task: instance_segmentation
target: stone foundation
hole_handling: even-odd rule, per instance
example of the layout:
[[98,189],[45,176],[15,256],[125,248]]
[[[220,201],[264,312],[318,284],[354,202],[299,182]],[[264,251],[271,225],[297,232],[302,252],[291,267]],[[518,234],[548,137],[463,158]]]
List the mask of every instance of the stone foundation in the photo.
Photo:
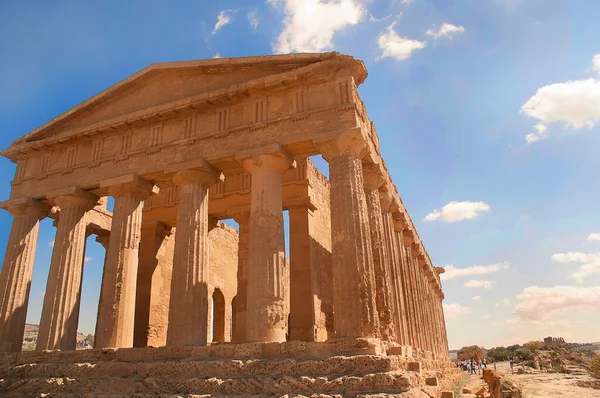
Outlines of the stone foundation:
[[[289,342],[277,343],[222,344],[200,347],[176,347],[101,349],[73,351],[49,351],[13,353],[0,356],[0,396],[27,397],[49,395],[53,397],[111,397],[192,396],[198,395],[240,397],[245,396],[335,396],[350,397],[367,396],[440,397],[443,390],[451,390],[463,375],[450,361],[430,359],[433,355],[415,351],[412,357],[392,354],[388,344],[376,339],[340,339],[321,343]],[[437,386],[427,385],[426,380],[437,378]],[[419,371],[412,371],[415,363],[420,363]]]

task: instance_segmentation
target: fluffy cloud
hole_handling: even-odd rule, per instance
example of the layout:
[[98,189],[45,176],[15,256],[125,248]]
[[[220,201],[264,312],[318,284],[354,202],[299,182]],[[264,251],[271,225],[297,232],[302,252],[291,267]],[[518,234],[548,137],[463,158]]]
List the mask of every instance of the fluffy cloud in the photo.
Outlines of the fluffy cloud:
[[445,318],[446,320],[451,321],[455,320],[459,318],[464,315],[471,313],[472,309],[469,307],[463,306],[457,303],[449,304],[443,303],[443,307]]
[[506,298],[506,299],[501,300],[495,303],[495,307],[497,307],[508,306],[510,303],[510,299]]
[[594,56],[592,60],[593,70],[598,73],[600,74],[600,53]]
[[212,32],[213,35],[217,33],[220,29],[231,21],[231,16],[226,13],[233,11],[231,10],[223,10],[225,11],[220,11],[217,17],[217,21]]
[[474,296],[473,295],[472,300],[476,301],[480,301],[481,297],[482,296]]
[[426,33],[427,35],[432,36],[435,40],[445,37],[451,40],[453,36],[457,34],[461,34],[465,32],[465,28],[462,26],[457,26],[448,23],[444,23],[438,30],[429,29]]
[[394,29],[396,22],[395,22],[388,26],[386,30],[379,35],[378,42],[379,46],[382,51],[381,59],[382,58],[390,57],[399,60],[405,60],[411,57],[413,51],[419,50],[425,48],[426,44],[427,43],[399,36]]
[[259,22],[256,11],[249,11],[247,15],[248,22],[250,25],[252,29],[256,29],[258,27],[259,23]]
[[503,262],[495,264],[487,265],[477,265],[464,268],[457,268],[451,264],[444,267],[445,272],[439,276],[441,280],[450,280],[462,276],[466,276],[483,275],[497,272],[503,270],[511,268],[508,262]]
[[85,261],[86,263],[92,260],[92,259],[91,257],[87,257],[87,255],[84,259],[84,263]]
[[212,58],[215,59],[222,58],[222,57],[218,51]]
[[[591,128],[600,120],[600,80],[593,78],[582,80],[576,80],[542,86],[521,108],[521,114],[539,120],[535,127],[536,131],[526,135],[526,141],[530,144],[546,138],[547,126],[553,123],[564,123],[566,127],[574,129]],[[593,57],[592,64],[595,71],[600,73],[600,53]]]
[[551,261],[561,263],[580,263],[581,265],[577,270],[569,275],[568,278],[571,279],[580,284],[584,282],[587,277],[600,272],[600,252],[591,253],[573,252],[568,252],[566,253],[558,253],[551,256]]
[[273,44],[273,49],[276,53],[303,52],[319,52],[333,47],[332,42],[333,37],[336,32],[348,26],[354,25],[361,21],[365,15],[366,10],[360,0],[332,0],[328,1],[316,0],[269,0],[268,3],[274,6],[284,5],[285,17],[283,21],[283,30]]
[[483,320],[487,320],[491,319],[491,314],[486,314],[482,316],[481,319]]
[[480,213],[489,211],[492,208],[487,204],[483,202],[460,201],[452,201],[446,205],[440,210],[435,210],[427,215],[424,219],[426,221],[440,220],[446,222],[454,222],[469,219],[473,219],[479,216]]
[[517,297],[520,302],[515,308],[515,313],[519,315],[522,319],[531,320],[542,320],[552,315],[568,312],[600,312],[600,287],[557,286],[548,288],[533,286],[523,290]]
[[592,233],[588,235],[587,240],[589,242],[600,242],[600,233]]
[[55,241],[53,240],[51,241],[49,241],[48,244],[50,247],[54,247]]
[[496,282],[495,281],[483,280],[468,280],[463,286],[463,287],[468,288],[478,288],[491,289]]

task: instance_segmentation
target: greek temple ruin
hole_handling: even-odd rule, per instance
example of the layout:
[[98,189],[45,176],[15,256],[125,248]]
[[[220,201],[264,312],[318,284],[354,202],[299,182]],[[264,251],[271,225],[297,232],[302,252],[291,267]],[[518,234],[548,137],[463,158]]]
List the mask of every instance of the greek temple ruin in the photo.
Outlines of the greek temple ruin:
[[[402,358],[403,369],[425,371],[425,367],[451,372],[442,302],[444,298],[439,276],[443,269],[434,267],[381,156],[378,135],[356,88],[368,77],[363,62],[334,52],[159,63],[149,66],[13,142],[2,154],[17,165],[10,196],[0,207],[14,216],[0,278],[0,359],[13,371],[19,363],[39,362],[54,363],[58,352],[70,352],[69,361],[84,361],[75,353],[87,237],[93,234],[106,250],[95,336],[93,352],[134,363],[157,359],[158,352],[179,353],[167,360],[179,361],[181,352],[206,359],[267,358],[267,350],[278,350],[272,357],[326,359],[338,354]],[[39,328],[36,353],[21,353],[40,220],[53,218],[56,234]],[[309,158],[320,154],[330,167],[326,178]],[[283,211],[289,214],[289,239],[285,239]],[[231,218],[240,226],[237,230],[221,222]],[[108,196],[115,204],[109,212]],[[236,391],[217,390],[234,396]]]

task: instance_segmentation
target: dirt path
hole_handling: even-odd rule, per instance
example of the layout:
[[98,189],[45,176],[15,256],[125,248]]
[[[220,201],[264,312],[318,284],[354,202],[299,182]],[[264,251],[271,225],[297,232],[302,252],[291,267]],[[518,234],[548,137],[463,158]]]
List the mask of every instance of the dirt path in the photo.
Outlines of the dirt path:
[[[510,367],[507,362],[497,363],[497,370],[504,373],[508,379],[515,382],[522,388],[524,398],[600,398],[600,390],[589,388],[579,387],[577,383],[583,381],[583,382],[593,380],[588,376],[563,374],[555,373],[546,373],[516,374],[511,374]],[[516,365],[514,370],[517,371]]]

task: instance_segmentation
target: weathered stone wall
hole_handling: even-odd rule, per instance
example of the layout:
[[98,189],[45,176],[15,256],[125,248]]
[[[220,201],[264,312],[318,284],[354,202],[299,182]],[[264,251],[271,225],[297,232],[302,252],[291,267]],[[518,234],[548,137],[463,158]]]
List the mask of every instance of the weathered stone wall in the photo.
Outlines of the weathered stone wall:
[[483,378],[487,384],[489,389],[490,396],[494,398],[502,398],[508,396],[502,392],[505,391],[510,391],[510,396],[513,398],[521,398],[522,394],[521,389],[516,385],[508,380],[504,379],[504,374],[490,369],[483,369]]

